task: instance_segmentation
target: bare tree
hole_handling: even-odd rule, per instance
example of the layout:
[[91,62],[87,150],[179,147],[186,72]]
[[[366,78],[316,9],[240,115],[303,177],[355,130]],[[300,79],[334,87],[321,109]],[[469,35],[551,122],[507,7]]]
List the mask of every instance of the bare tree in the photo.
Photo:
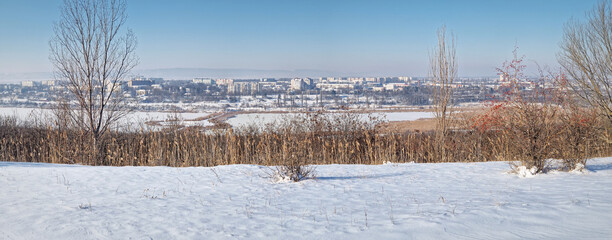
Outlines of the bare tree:
[[455,57],[455,48],[454,37],[451,36],[450,43],[446,36],[446,27],[444,26],[437,31],[438,39],[438,44],[430,58],[431,74],[433,78],[435,86],[432,92],[434,104],[434,112],[436,120],[436,138],[439,149],[438,154],[440,155],[442,162],[446,160],[445,141],[448,131],[451,110],[452,85],[457,76],[457,65]]
[[559,61],[568,75],[570,79],[571,86],[577,95],[578,95],[592,106],[597,108],[612,124],[612,91],[611,87],[612,69],[612,10],[609,2],[603,1],[587,14],[587,22],[585,23],[574,20],[570,21],[565,27],[563,41],[561,45],[562,50],[559,56]]
[[65,120],[68,124],[86,132],[91,135],[93,150],[98,150],[98,142],[103,135],[108,132],[110,127],[126,114],[126,108],[121,92],[121,82],[138,61],[135,55],[136,38],[131,30],[123,30],[127,17],[125,0],[64,0],[60,21],[54,25],[54,36],[50,42],[51,53],[49,58],[56,68],[56,77],[66,84],[66,90],[60,110],[66,115]]

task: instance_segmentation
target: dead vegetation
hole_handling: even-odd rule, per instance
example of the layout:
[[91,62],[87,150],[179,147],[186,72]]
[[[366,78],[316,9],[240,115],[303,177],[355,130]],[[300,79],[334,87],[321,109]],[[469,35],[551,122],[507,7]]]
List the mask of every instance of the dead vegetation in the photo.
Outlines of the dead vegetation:
[[[253,126],[234,130],[205,130],[190,128],[169,131],[110,132],[102,141],[103,160],[97,159],[92,153],[87,133],[75,130],[61,129],[52,126],[19,124],[14,118],[0,118],[0,157],[1,161],[59,163],[122,166],[210,166],[234,164],[254,164],[272,166],[303,166],[319,164],[381,164],[385,162],[399,163],[404,162],[431,163],[442,161],[432,152],[436,150],[436,136],[433,131],[419,132],[382,132],[375,126],[381,123],[379,119],[362,119],[359,114],[348,112],[340,114],[309,113],[262,127]],[[475,123],[480,119],[473,116],[463,116],[463,128],[450,129],[444,145],[448,162],[469,162],[517,160],[513,157],[525,144],[510,137],[508,130],[492,128],[485,130]],[[548,139],[551,143],[541,158],[575,159],[610,155],[610,142],[606,141],[608,132],[598,121],[584,122],[582,117],[568,115],[569,119],[580,119],[573,125],[564,124],[560,119],[551,123],[551,127],[564,129]]]
[[421,119],[410,121],[399,121],[385,122],[379,125],[379,129],[380,133],[404,133],[404,134],[412,132],[426,132],[435,130],[436,123],[436,119],[431,119]]

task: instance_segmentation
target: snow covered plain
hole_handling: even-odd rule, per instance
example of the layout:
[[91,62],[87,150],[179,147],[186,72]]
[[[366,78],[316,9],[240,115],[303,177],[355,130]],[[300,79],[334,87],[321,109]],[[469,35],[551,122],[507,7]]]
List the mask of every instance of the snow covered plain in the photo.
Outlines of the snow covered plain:
[[[158,112],[152,111],[150,112],[136,111],[128,114],[118,125],[118,129],[129,130],[140,130],[141,128],[158,130],[166,125],[173,124],[170,119],[177,117],[181,125],[188,126],[200,126],[204,127],[214,125],[204,118],[212,113],[210,112],[181,112],[177,113],[165,112]],[[226,121],[233,127],[239,127],[251,125],[262,125],[271,123],[282,120],[284,118],[295,116],[295,113],[247,113],[243,114],[238,114]],[[46,109],[9,107],[0,107],[0,116],[12,116],[22,122],[29,121],[33,119],[45,121],[52,118],[52,110]],[[433,112],[379,112],[371,115],[387,121],[411,121],[423,118],[433,118]],[[145,126],[146,122],[158,122],[159,126]],[[369,114],[359,114],[366,120]]]
[[[235,127],[247,126],[252,124],[259,125],[263,125],[272,123],[297,115],[296,113],[248,113],[244,114],[239,114],[227,120],[229,124]],[[375,118],[376,117],[381,118],[381,120],[390,121],[412,121],[425,118],[433,118],[434,116],[432,112],[378,112],[370,114]],[[361,113],[360,115],[362,119],[367,120],[369,115],[371,115],[367,113]],[[330,114],[335,114],[333,113],[327,113]]]
[[[171,124],[170,119],[178,118],[181,125],[188,126],[209,126],[214,125],[205,119],[201,120],[212,113],[208,112],[180,112],[176,113],[168,112],[151,112],[135,111],[127,114],[117,125],[118,128],[124,130],[140,130],[141,128],[152,129],[159,129],[166,125]],[[21,122],[25,122],[33,120],[40,120],[44,122],[49,122],[53,115],[52,110],[48,109],[9,107],[0,107],[0,116],[14,117]],[[158,122],[160,126],[146,126],[146,122]]]
[[471,163],[358,165],[317,165],[317,178],[297,183],[277,183],[264,176],[266,167],[251,165],[233,165],[208,168],[130,167],[96,167],[90,166],[0,162],[0,239],[306,239],[609,239],[612,233],[612,157],[589,160],[587,173],[556,172],[525,178],[505,173],[510,169],[505,162]]

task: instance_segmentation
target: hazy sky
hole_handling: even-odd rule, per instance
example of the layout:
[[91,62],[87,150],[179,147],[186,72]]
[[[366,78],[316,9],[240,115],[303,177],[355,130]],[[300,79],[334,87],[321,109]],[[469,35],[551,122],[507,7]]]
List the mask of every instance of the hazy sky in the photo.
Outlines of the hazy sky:
[[[290,0],[269,1],[261,0],[221,0],[217,1],[199,0],[128,0],[129,18],[127,24],[135,33],[138,39],[137,53],[141,60],[136,70],[164,68],[231,68],[273,70],[287,70],[308,69],[393,76],[426,76],[428,71],[428,56],[436,43],[436,29],[444,24],[456,35],[457,53],[461,76],[490,76],[496,74],[495,67],[512,56],[513,45],[518,44],[520,53],[542,65],[557,66],[556,56],[562,36],[564,24],[572,17],[580,19],[596,4],[596,0],[435,1],[417,0],[390,1]],[[11,74],[25,72],[50,72],[54,69],[48,60],[49,51],[48,41],[51,37],[53,22],[59,19],[61,0],[0,0],[0,74]]]

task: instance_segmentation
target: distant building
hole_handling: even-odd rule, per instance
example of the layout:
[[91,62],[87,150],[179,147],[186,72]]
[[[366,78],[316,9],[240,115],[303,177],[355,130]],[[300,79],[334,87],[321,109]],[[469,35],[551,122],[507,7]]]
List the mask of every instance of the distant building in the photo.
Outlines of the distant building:
[[22,87],[34,87],[39,85],[40,83],[41,82],[31,81],[22,81],[21,84]]
[[42,81],[42,85],[47,86],[54,86],[59,85],[59,81],[55,80],[49,80],[45,81]]
[[128,81],[128,87],[133,88],[145,87],[149,87],[153,85],[154,83],[153,81],[147,80],[132,80]]
[[146,90],[142,89],[138,90],[136,92],[138,96],[146,96],[147,92]]
[[409,87],[409,84],[401,83],[388,83],[383,85],[385,90],[391,91],[395,91],[400,90],[406,87]]
[[212,85],[216,84],[215,80],[214,80],[210,78],[193,78],[192,82],[198,84]]
[[146,77],[142,76],[134,76],[129,80],[138,81],[143,80],[147,80]]
[[404,76],[402,77],[398,77],[398,80],[403,82],[407,82],[412,81],[412,77],[408,77]]
[[300,78],[295,78],[291,80],[291,89],[296,90],[303,90],[305,85],[302,79]]
[[216,79],[215,83],[218,85],[229,85],[234,83],[234,80],[232,79]]
[[333,90],[351,90],[355,88],[355,85],[350,83],[319,83],[315,85],[322,90],[328,90],[326,91]]
[[128,82],[128,87],[133,88],[137,88],[150,87],[154,84],[160,84],[163,82],[163,78],[146,78],[142,76],[135,76],[137,77],[132,77]]
[[228,93],[240,95],[252,94],[256,94],[260,92],[261,90],[261,85],[257,82],[242,81],[240,82],[234,82],[228,85],[227,84],[227,89]]
[[385,87],[379,86],[381,87],[376,86],[378,87],[372,87],[372,91],[380,92],[385,91]]
[[306,86],[306,87],[310,89],[314,87],[314,80],[310,78],[305,78],[301,80],[305,81],[304,82]]
[[313,86],[313,80],[309,78],[295,78],[291,80],[291,89],[300,91],[308,89],[312,86]]
[[271,90],[278,89],[281,87],[277,86],[277,81],[275,80],[268,80],[266,81],[262,81],[258,83],[258,88],[261,90]]
[[365,79],[361,77],[350,77],[352,78],[347,78],[347,81],[357,84],[361,84],[363,83]]

